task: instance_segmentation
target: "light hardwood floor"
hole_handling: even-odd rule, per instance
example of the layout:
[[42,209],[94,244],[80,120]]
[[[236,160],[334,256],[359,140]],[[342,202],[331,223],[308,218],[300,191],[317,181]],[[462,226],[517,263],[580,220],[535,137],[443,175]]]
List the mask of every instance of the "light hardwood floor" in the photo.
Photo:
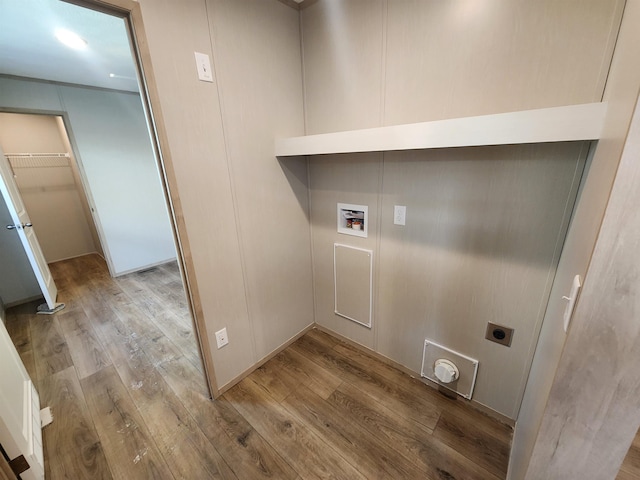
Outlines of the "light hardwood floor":
[[34,315],[34,303],[8,310],[7,327],[40,394],[42,406],[52,406],[55,421],[44,430],[46,473],[49,479],[115,478],[238,479],[430,479],[437,480],[500,479],[505,477],[512,429],[448,397],[318,330],[313,330],[213,402],[208,397],[177,266],[166,265],[112,280],[101,257],[91,255],[50,265],[66,309],[53,316]]
[[640,430],[636,436],[624,460],[616,480],[640,480]]

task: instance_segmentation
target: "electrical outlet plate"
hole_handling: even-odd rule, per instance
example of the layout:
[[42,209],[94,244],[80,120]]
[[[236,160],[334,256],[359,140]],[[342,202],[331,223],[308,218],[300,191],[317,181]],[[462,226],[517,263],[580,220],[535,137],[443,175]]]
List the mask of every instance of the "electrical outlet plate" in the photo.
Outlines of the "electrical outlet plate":
[[512,339],[513,337],[514,329],[489,322],[486,329],[485,338],[493,342],[509,347],[511,346]]
[[215,333],[217,345],[218,350],[219,349],[228,344],[228,342],[229,342],[226,328],[223,328]]
[[406,206],[395,205],[394,208],[394,224],[404,226],[406,223]]

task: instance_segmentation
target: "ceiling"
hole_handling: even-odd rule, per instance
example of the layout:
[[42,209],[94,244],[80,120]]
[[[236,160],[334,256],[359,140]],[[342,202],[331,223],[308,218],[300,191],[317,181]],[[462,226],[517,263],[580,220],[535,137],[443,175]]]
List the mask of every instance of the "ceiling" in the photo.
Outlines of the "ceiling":
[[[60,0],[0,0],[0,74],[4,74],[121,90],[138,91],[135,66],[133,62],[124,19],[66,3]],[[55,36],[55,30],[61,28],[75,32],[87,42],[87,48],[83,50],[74,50],[60,43]]]

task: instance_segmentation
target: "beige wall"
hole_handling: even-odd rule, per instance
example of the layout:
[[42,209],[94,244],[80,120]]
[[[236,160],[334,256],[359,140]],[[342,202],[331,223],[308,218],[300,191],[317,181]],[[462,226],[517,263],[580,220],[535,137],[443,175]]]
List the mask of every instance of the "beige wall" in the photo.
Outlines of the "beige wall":
[[473,0],[442,2],[427,0],[351,0],[347,2],[320,0],[302,11],[302,28],[305,74],[307,134],[398,124],[591,102],[600,99],[618,26],[618,0],[554,1],[477,2]]
[[241,248],[249,318],[252,325],[257,358],[261,359],[313,322],[308,219],[307,166],[300,161],[280,162],[273,156],[273,138],[303,134],[303,117],[298,12],[278,2],[259,0],[240,2],[233,0],[215,0],[208,3],[209,20],[213,30],[213,41],[228,159],[236,211],[236,225]]
[[9,153],[66,153],[65,147],[59,132],[56,121],[54,116],[4,113],[0,113],[0,141],[2,144],[5,155]]
[[[218,387],[223,387],[313,322],[313,312],[306,166],[303,162],[279,163],[273,154],[273,139],[277,136],[290,136],[303,134],[302,88],[298,12],[276,1],[188,0],[179,2],[142,0],[141,6],[185,222],[206,331],[202,332],[210,345]],[[198,82],[193,51],[211,55],[215,83]],[[216,350],[214,332],[224,327],[228,329],[229,345]]]
[[[316,321],[418,372],[425,336],[479,360],[480,366],[475,400],[511,418],[516,419],[587,150],[581,143],[335,156],[310,159]],[[600,101],[619,20],[621,2],[524,2],[478,7],[476,2],[398,2],[382,1],[318,2],[301,11],[304,63],[306,124],[307,134]],[[336,241],[372,249],[375,257],[374,324],[372,331],[333,314],[332,244]],[[369,238],[362,239],[335,234],[336,202],[367,204],[370,210]],[[488,320],[517,329],[510,349],[483,340]],[[393,205],[407,205],[407,226],[393,225]]]

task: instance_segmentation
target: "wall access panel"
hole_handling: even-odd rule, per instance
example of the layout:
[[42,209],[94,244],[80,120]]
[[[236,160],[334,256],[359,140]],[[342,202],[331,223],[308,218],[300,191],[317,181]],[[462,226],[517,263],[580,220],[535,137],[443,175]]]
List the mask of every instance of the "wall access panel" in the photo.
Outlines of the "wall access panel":
[[370,328],[372,324],[372,307],[373,251],[335,243],[334,248],[334,273],[335,295],[335,310],[336,314]]

